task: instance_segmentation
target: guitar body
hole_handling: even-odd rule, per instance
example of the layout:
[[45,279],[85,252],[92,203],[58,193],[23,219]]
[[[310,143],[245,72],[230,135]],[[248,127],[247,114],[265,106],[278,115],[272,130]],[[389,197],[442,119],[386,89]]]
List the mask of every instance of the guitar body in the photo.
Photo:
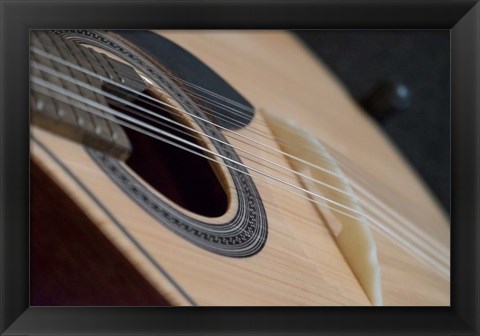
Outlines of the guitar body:
[[[32,304],[68,304],[66,297],[79,304],[100,304],[171,305],[272,306],[305,305],[310,306],[367,305],[371,303],[335,241],[324,216],[309,200],[253,179],[261,202],[254,212],[262,223],[259,229],[259,242],[238,250],[229,246],[203,245],[162,224],[160,217],[144,209],[126,187],[106,173],[108,164],[86,150],[84,146],[32,125],[31,157],[32,161]],[[157,31],[156,33],[183,47],[209,66],[253,105],[257,111],[251,123],[235,132],[281,151],[261,111],[265,109],[279,117],[292,119],[352,163],[352,174],[345,168],[345,174],[365,186],[388,207],[406,219],[439,247],[448,257],[450,248],[450,228],[446,217],[416,174],[378,127],[355,103],[329,71],[293,36],[285,32],[261,32]],[[373,230],[381,271],[383,305],[445,306],[450,304],[450,278],[442,276],[426,262],[381,232]],[[213,165],[227,194],[227,208],[219,215],[207,216],[184,209],[154,189],[121,161],[121,169],[141,182],[147,206],[156,198],[213,230],[234,219],[244,201],[233,176],[225,167]],[[286,157],[266,153],[253,146],[249,151],[282,166],[290,165]],[[302,182],[288,170],[281,178],[302,189]],[[65,266],[51,265],[51,272],[41,271],[45,260],[62,262]],[[241,146],[239,138],[228,132],[222,132],[230,144]],[[265,170],[257,161],[241,158],[249,168]],[[46,297],[43,293],[56,290],[65,296],[56,302],[53,291]],[[259,130],[268,137],[249,131]],[[88,301],[79,300],[80,296],[89,297]],[[42,197],[53,198],[49,203]]]

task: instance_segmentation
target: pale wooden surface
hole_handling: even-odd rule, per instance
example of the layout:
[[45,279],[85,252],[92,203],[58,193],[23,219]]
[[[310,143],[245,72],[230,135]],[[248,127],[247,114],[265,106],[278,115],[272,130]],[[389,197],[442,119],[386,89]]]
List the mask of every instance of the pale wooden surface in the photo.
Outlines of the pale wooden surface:
[[[414,172],[403,160],[396,149],[380,130],[358,107],[327,69],[309,52],[301,51],[302,45],[291,36],[280,32],[202,32],[202,39],[198,38],[197,32],[175,32],[162,33],[204,60],[258,107],[274,111],[285,117],[294,117],[296,122],[318,135],[320,139],[355,163],[354,169],[369,173],[376,194],[387,204],[412,221],[440,243],[448,254],[450,237],[448,221],[421,181]],[[434,301],[424,301],[424,288],[403,285],[402,280],[414,285],[417,274],[399,271],[397,267],[404,264],[392,266],[392,260],[404,254],[392,247],[392,243],[382,235],[376,234],[383,273],[385,304],[412,304],[412,300],[419,304],[449,304],[449,282],[442,279],[434,284],[439,288]],[[421,276],[439,278],[420,261]],[[406,260],[411,261],[411,256],[405,256]],[[205,48],[213,45],[217,48]],[[415,267],[414,261],[409,267]]]
[[[267,209],[270,236],[263,251],[254,257],[243,259],[234,259],[217,256],[191,245],[156,223],[133,203],[101,172],[78,145],[36,129],[36,137],[50,148],[95,194],[122,222],[125,226],[151,253],[174,279],[201,305],[369,305],[366,297],[313,206],[306,201],[292,196],[263,183],[257,184]],[[318,135],[320,139],[346,156],[359,168],[375,178],[366,178],[374,190],[383,200],[426,232],[449,252],[449,226],[445,217],[417,177],[386,138],[360,110],[326,69],[289,34],[274,32],[203,32],[174,31],[162,33],[196,55],[214,69],[257,107],[275,111],[282,116],[295,118],[296,122]],[[449,280],[441,277],[422,261],[418,260],[383,235],[375,233],[379,251],[385,305],[449,305]],[[38,146],[32,144],[33,158],[59,182],[86,211],[99,227],[140,270],[157,289],[175,304],[187,304],[173,287],[151,265],[78,187]],[[251,125],[266,132],[259,114]],[[285,165],[285,160],[272,154],[270,159]],[[250,138],[256,135],[247,129],[241,132]],[[298,183],[292,173],[288,181]],[[234,145],[236,140],[226,135]],[[255,168],[257,163],[247,162]],[[267,142],[262,136],[258,141]]]

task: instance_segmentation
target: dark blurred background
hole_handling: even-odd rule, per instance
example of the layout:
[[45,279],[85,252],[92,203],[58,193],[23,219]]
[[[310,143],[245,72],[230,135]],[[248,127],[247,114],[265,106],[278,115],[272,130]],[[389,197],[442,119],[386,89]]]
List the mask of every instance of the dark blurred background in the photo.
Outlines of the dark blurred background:
[[295,32],[304,42],[340,79],[355,99],[367,107],[369,113],[376,114],[379,123],[430,187],[447,212],[450,213],[450,34],[449,30],[397,31],[372,30],[368,31],[319,31],[311,30]]

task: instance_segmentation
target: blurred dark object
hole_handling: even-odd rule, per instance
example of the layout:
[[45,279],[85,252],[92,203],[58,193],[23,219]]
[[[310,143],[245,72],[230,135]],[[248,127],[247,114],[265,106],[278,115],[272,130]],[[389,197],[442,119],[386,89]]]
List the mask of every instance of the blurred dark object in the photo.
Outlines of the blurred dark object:
[[295,31],[306,44],[338,77],[357,101],[362,102],[384,82],[402,83],[410,89],[411,97],[411,106],[405,110],[392,114],[380,124],[432,190],[446,211],[450,214],[450,32],[446,30],[409,30],[387,31],[381,30],[358,31],[350,30],[320,31]]
[[384,122],[395,114],[399,112],[407,110],[411,106],[412,100],[410,89],[405,85],[400,83],[386,82],[382,82],[376,86],[370,94],[360,102],[364,109],[368,113],[379,122]]

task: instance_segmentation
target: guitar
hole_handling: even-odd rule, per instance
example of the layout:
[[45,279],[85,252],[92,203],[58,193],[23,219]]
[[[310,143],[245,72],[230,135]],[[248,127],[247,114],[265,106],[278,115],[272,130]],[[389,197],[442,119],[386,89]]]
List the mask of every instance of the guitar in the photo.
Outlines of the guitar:
[[441,306],[450,305],[450,237],[448,220],[421,180],[378,127],[353,101],[332,74],[291,33],[276,31],[116,31],[62,30],[54,31],[31,31],[31,102],[31,305],[91,305],[352,306],[356,305],[421,306]]

